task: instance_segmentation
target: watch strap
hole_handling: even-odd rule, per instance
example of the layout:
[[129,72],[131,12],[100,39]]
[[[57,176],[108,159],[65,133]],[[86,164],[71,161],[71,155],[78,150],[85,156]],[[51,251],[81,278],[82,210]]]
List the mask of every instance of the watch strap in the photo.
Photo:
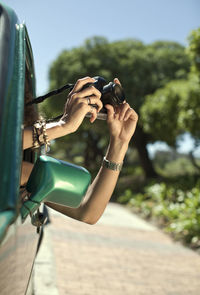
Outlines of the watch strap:
[[118,163],[112,162],[106,159],[106,157],[104,157],[103,161],[102,166],[108,168],[106,169],[110,169],[116,171],[121,171],[123,165],[123,161],[122,163]]

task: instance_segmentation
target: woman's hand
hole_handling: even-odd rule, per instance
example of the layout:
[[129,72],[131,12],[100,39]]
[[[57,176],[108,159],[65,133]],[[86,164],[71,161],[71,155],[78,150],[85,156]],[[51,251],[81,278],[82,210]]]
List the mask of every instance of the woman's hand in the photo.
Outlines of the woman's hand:
[[[82,87],[88,83],[94,83],[95,79],[88,77],[84,77],[86,78],[79,79],[72,90],[69,94],[65,107],[63,116],[60,122],[64,122],[64,125],[67,125],[67,129],[70,130],[70,133],[74,132],[78,129],[87,113],[91,113],[92,115],[90,119],[91,124],[92,123],[96,120],[97,116],[97,112],[99,112],[103,106],[101,101],[100,99],[101,95],[100,91],[95,88],[94,86],[90,86],[84,89]],[[93,106],[91,106],[96,104],[97,108]]]
[[[137,122],[138,120],[138,116],[136,112],[130,107],[128,103],[124,102],[125,103],[118,106],[114,109],[112,105],[107,105],[105,106],[107,110],[108,115],[107,122],[109,127],[110,133],[111,142],[114,141],[118,141],[122,143],[128,144],[135,131]],[[119,80],[115,78],[114,82],[120,84]]]

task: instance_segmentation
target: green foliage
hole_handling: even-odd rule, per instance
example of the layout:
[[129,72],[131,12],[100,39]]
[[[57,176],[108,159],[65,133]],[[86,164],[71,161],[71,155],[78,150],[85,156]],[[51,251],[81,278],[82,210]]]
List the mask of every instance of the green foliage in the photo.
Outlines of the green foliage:
[[[174,178],[176,183],[178,177],[184,179],[182,178],[186,176],[185,181],[187,184],[189,179],[199,173],[199,169],[196,168],[191,160],[191,156],[187,154],[175,152],[177,151],[173,149],[170,150],[166,151],[157,151],[154,156],[153,161],[154,166],[157,172],[161,177],[168,178]],[[195,158],[196,165],[197,164],[200,168],[200,160],[199,158]],[[192,187],[191,185],[190,188]]]
[[[144,129],[146,132],[152,135],[152,141],[160,140],[165,142],[172,146],[176,145],[177,136],[182,134],[188,131],[196,140],[197,143],[200,138],[200,128],[199,130],[200,122],[200,88],[199,77],[196,75],[197,71],[188,75],[187,79],[182,79],[171,81],[161,88],[156,91],[152,94],[146,96],[145,102],[141,108],[141,113]],[[189,40],[190,44],[187,50],[192,60],[192,63],[199,72],[200,68],[200,28],[191,33]]]
[[[174,177],[178,175],[180,176],[183,175],[187,174],[188,175],[193,175],[198,172],[192,164],[191,161],[188,157],[180,157],[173,161],[165,162],[165,164],[163,168],[161,169],[159,166],[155,165],[155,166],[160,175],[161,175],[165,177],[170,177],[168,176]],[[200,161],[197,162],[200,164]]]
[[145,131],[153,135],[153,140],[161,140],[168,143],[169,145],[174,146],[178,135],[188,132],[195,138],[200,138],[200,130],[198,126],[200,126],[200,85],[195,77],[190,76],[192,77],[188,80],[180,80],[169,82],[165,87],[158,90],[152,95],[147,96],[146,100],[144,104],[141,109],[141,114],[143,121]]
[[186,88],[184,92],[184,86],[181,93],[180,91],[181,98],[178,105],[179,109],[178,124],[179,128],[190,133],[196,140],[200,139],[200,130],[198,126],[200,126],[200,84],[196,76],[192,75],[191,75],[186,84],[187,86],[187,90]]
[[[94,37],[85,41],[84,45],[70,50],[64,50],[52,64],[49,73],[50,85],[50,89],[54,89],[68,82],[72,83],[84,76],[94,76],[99,75],[104,76],[109,82],[116,76],[120,79],[123,85],[129,102],[134,105],[137,111],[143,102],[144,96],[153,92],[158,88],[164,85],[169,81],[173,79],[186,77],[189,67],[189,61],[184,52],[184,47],[174,42],[156,42],[150,45],[145,45],[140,41],[132,39],[110,43],[103,37]],[[54,111],[62,108],[64,102],[67,97],[62,95],[57,99],[51,100],[44,109]]]
[[197,29],[192,31],[188,39],[189,43],[189,47],[188,47],[187,51],[192,61],[192,71],[196,73],[199,77],[200,79],[200,28]]
[[127,203],[135,212],[139,212],[143,217],[152,219],[157,221],[160,226],[164,227],[166,231],[172,233],[175,238],[181,240],[185,243],[195,247],[200,247],[200,182],[197,182],[195,187],[190,190],[184,190],[163,182],[159,184],[157,183],[145,187],[144,193],[134,194],[130,190],[126,190],[123,195],[118,198],[119,202],[124,204]]
[[179,133],[177,116],[178,112],[178,102],[180,99],[180,95],[178,89],[182,90],[182,86],[185,85],[182,81],[177,81],[173,82],[169,82],[164,88],[159,89],[153,94],[146,97],[146,100],[141,109],[141,115],[143,122],[143,127],[146,132],[152,134],[153,141],[161,140],[168,143],[168,144],[173,146],[177,137]]
[[[94,37],[87,40],[82,46],[63,51],[52,64],[49,71],[50,87],[51,90],[59,87],[67,83],[73,83],[79,78],[86,76],[92,76],[101,75],[111,82],[115,76],[119,78],[125,90],[127,100],[134,109],[139,113],[146,95],[154,93],[155,90],[163,86],[172,79],[176,79],[185,78],[190,66],[189,60],[185,54],[184,47],[178,43],[172,42],[157,42],[147,45],[138,40],[130,39],[110,43],[103,37]],[[84,141],[79,150],[83,165],[92,168],[90,163],[95,162],[103,155],[108,139],[108,134],[105,122],[96,121],[92,126],[88,122],[87,118],[76,134],[70,135],[63,139],[56,140],[55,147],[52,151],[53,154],[58,148],[63,150],[62,155],[67,159],[74,161],[77,157],[77,151],[80,146],[80,141]],[[40,110],[48,117],[54,117],[62,113],[64,104],[67,98],[68,92],[64,93],[45,102]],[[89,155],[91,159],[84,160]],[[142,125],[142,118],[138,123]],[[141,131],[140,136],[145,136]],[[135,141],[139,140],[135,136]],[[146,138],[142,142],[146,143]]]

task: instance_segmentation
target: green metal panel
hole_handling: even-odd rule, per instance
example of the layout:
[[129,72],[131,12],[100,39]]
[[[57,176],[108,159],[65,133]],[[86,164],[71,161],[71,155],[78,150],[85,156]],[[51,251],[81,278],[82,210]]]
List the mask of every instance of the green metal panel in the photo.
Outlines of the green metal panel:
[[[32,85],[32,94],[33,98],[36,97],[36,79],[35,75],[34,60],[31,44],[28,33],[26,26],[24,25],[25,32],[26,50],[26,63],[27,69],[31,77]],[[33,106],[37,109],[37,105]]]
[[0,244],[3,239],[9,226],[13,221],[15,219],[15,215],[13,210],[6,210],[8,211],[0,212],[0,240]]
[[0,25],[0,39],[1,43],[0,54],[0,90],[1,88],[0,97],[0,166],[0,179],[1,183],[0,200],[0,211],[11,209],[15,209],[18,201],[19,183],[21,169],[22,153],[22,129],[23,123],[24,101],[25,64],[25,28],[23,25],[19,25],[17,17],[13,11],[5,6],[4,7],[0,5],[1,12]]
[[22,218],[25,218],[29,213],[30,210],[33,213],[39,206],[38,202],[39,203],[46,201],[55,203],[60,204],[66,206],[75,208],[79,206],[86,192],[91,180],[91,175],[85,168],[66,162],[44,155],[40,156],[35,164],[27,184],[27,191],[31,193],[30,198],[24,204],[21,209]]

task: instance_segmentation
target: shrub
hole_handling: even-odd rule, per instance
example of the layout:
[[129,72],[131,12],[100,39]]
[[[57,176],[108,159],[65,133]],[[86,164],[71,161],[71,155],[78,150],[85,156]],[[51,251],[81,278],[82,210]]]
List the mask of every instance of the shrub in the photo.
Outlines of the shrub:
[[132,193],[130,189],[126,190],[123,195],[118,198],[118,202],[125,204],[125,203],[132,208],[134,212],[140,213],[144,217],[153,219],[168,232],[172,234],[174,238],[180,240],[193,247],[200,247],[200,188],[199,184],[190,190],[182,190],[169,184],[162,182],[145,187],[144,192],[136,194]]

